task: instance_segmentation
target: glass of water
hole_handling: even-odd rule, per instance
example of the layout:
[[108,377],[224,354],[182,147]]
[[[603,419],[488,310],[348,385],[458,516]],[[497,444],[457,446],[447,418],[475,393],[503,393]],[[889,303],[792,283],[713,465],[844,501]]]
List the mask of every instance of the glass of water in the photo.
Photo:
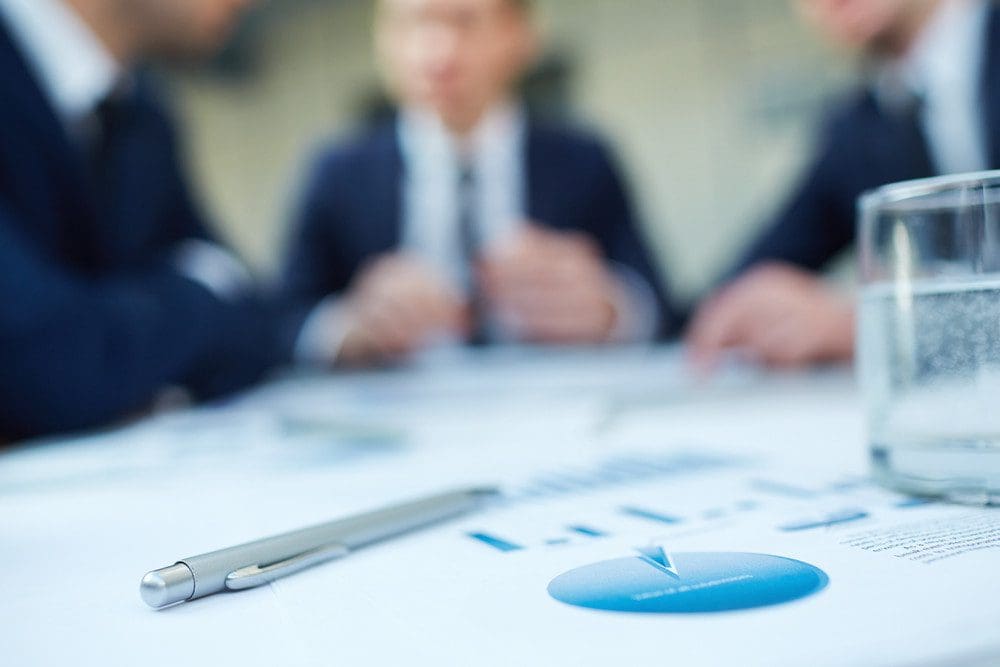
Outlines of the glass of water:
[[866,401],[872,461],[877,476],[884,484],[910,493],[944,497],[961,502],[990,503],[1000,502],[1000,175],[999,171],[915,181],[888,186],[861,197],[859,234],[862,289],[858,319],[858,371]]

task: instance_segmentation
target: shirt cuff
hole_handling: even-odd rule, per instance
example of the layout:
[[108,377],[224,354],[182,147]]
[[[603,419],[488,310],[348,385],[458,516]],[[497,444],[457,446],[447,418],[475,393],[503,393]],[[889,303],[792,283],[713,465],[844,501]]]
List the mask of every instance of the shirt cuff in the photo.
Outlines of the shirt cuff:
[[314,307],[307,317],[297,337],[294,348],[294,360],[301,364],[331,366],[335,364],[348,331],[346,305],[340,296],[329,296]]
[[175,250],[172,259],[172,264],[181,275],[201,285],[218,298],[225,301],[233,301],[253,291],[254,281],[246,266],[232,253],[220,245],[199,239],[189,239],[180,243]]
[[619,284],[619,298],[616,304],[617,318],[615,326],[610,335],[610,341],[618,343],[634,343],[651,342],[656,338],[661,315],[655,291],[637,271],[623,264],[615,263],[612,267],[612,271]]

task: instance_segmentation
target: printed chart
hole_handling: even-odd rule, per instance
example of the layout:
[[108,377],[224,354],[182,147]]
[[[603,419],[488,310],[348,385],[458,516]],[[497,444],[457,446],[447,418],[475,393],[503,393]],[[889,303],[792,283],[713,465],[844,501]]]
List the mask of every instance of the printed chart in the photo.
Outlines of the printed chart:
[[571,570],[552,581],[547,590],[553,598],[567,604],[590,609],[638,613],[707,613],[749,609],[791,602],[821,591],[828,583],[828,576],[816,567],[800,561],[771,555],[747,553],[687,553],[667,554],[661,547],[638,548],[639,555],[600,562]]

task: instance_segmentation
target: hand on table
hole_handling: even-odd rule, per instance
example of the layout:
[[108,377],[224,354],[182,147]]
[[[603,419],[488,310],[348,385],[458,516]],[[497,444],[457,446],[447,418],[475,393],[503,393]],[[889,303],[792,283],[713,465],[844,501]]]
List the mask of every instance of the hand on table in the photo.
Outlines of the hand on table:
[[726,350],[742,350],[761,363],[778,367],[794,367],[817,363],[848,360],[852,357],[854,346],[854,312],[852,304],[813,275],[784,264],[765,264],[753,269],[711,297],[698,311],[688,332],[687,339],[695,363],[704,368],[712,367]]
[[485,298],[502,325],[524,342],[558,344],[593,344],[609,341],[619,320],[625,289],[608,269],[596,244],[582,234],[544,230],[536,226],[528,226],[513,238],[489,251],[481,262],[479,274]]
[[373,364],[394,361],[413,353],[431,337],[438,334],[461,336],[466,329],[466,308],[462,297],[453,289],[430,267],[415,259],[401,254],[390,254],[376,259],[357,277],[348,294],[346,303],[347,323],[345,338],[340,349],[339,360],[349,365]]

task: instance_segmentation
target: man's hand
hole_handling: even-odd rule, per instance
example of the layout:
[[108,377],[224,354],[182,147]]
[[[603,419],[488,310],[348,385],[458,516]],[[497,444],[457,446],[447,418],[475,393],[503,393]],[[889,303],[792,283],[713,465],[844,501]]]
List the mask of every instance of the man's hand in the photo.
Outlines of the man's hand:
[[815,363],[850,360],[854,349],[854,311],[852,305],[813,275],[783,264],[766,264],[752,270],[710,298],[697,313],[689,330],[687,338],[695,364],[710,369],[726,350],[742,350],[759,362],[776,367],[795,367]]
[[339,360],[349,365],[375,364],[394,361],[411,354],[435,335],[462,335],[467,327],[465,306],[461,296],[430,268],[416,259],[400,254],[393,254],[377,258],[355,280],[346,300],[347,325],[346,336],[340,349]]
[[606,266],[599,249],[591,240],[582,234],[555,232],[529,226],[509,241],[491,250],[481,262],[479,274],[486,300],[502,325],[520,339],[528,342],[556,344],[594,344],[608,341],[614,332],[626,296],[624,288]]

